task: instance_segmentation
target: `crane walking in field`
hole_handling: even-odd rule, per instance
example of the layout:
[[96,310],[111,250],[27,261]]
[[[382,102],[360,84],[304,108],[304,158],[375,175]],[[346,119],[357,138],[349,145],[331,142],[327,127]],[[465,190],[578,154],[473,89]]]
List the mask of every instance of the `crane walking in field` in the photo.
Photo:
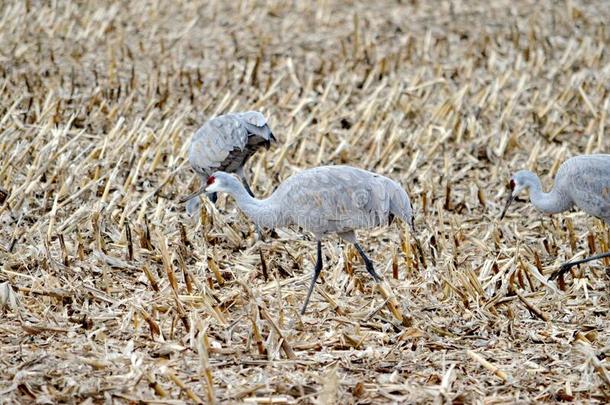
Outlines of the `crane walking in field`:
[[[536,174],[526,170],[517,171],[512,177],[510,182],[511,192],[501,215],[502,219],[511,203],[522,190],[529,190],[531,202],[535,207],[544,212],[550,214],[562,212],[576,206],[587,213],[603,220],[606,224],[610,226],[610,155],[603,154],[577,156],[566,160],[560,167],[555,178],[555,183],[551,191],[547,193],[543,192],[540,180]],[[564,263],[559,270],[553,273],[550,278],[552,280],[567,272],[574,266],[594,260],[610,257],[610,251],[575,261]]]
[[217,172],[208,178],[206,192],[225,192],[232,196],[241,210],[259,227],[274,228],[292,225],[296,225],[314,234],[317,241],[317,260],[309,289],[301,313],[305,313],[311,295],[322,268],[322,251],[321,240],[326,235],[335,233],[346,241],[354,244],[365,264],[367,270],[377,283],[381,280],[372,263],[358,242],[354,231],[358,229],[369,228],[390,224],[395,215],[414,228],[412,208],[407,194],[398,183],[386,177],[364,170],[347,166],[324,166],[305,170],[295,174],[282,182],[270,197],[260,200],[252,197],[236,178],[224,172]]
[[[247,192],[253,197],[253,194],[248,184],[243,170],[246,162],[257,150],[263,146],[269,147],[271,142],[277,141],[262,113],[254,111],[231,113],[213,118],[205,123],[193,136],[189,152],[189,161],[194,171],[200,176],[201,186],[199,190],[180,201],[187,202],[187,213],[192,214],[198,211],[199,203],[197,196],[204,192],[208,176],[219,170],[237,174],[241,179]],[[208,196],[214,204],[217,198],[215,193],[209,193]]]

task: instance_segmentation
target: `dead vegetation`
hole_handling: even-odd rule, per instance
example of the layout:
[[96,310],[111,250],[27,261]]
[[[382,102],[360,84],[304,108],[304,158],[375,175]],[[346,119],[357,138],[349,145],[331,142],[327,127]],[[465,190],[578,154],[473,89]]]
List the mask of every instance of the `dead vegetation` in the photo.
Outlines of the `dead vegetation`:
[[[482,403],[579,401],[607,403],[610,393],[608,276],[603,262],[584,266],[557,284],[545,281],[563,260],[609,248],[610,236],[602,224],[579,212],[545,218],[528,205],[519,203],[502,223],[497,221],[510,171],[522,167],[539,171],[547,188],[561,161],[574,154],[608,151],[610,83],[610,7],[606,1],[453,1],[309,2],[259,1],[135,1],[100,7],[97,3],[6,1],[0,10],[0,402],[208,402],[285,403],[478,402]],[[251,159],[254,192],[263,196],[298,168],[343,162],[380,172],[402,182],[415,204],[421,251],[400,225],[360,234],[380,273],[385,274],[389,290],[377,291],[354,251],[327,241],[326,268],[305,317],[298,314],[314,262],[313,244],[291,229],[278,231],[279,237],[255,244],[253,226],[223,197],[217,210],[208,205],[196,224],[176,201],[198,186],[185,160],[190,135],[207,118],[223,111],[262,109],[280,140],[278,146]],[[398,322],[401,311],[409,321]]]

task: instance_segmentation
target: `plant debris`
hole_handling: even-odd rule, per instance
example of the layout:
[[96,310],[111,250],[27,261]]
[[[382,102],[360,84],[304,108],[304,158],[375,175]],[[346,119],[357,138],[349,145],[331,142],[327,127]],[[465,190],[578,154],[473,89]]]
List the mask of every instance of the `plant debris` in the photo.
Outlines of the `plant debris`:
[[[577,211],[548,217],[517,200],[504,220],[498,221],[511,172],[523,168],[537,171],[547,190],[560,163],[572,155],[609,151],[610,67],[610,2],[574,0],[568,2],[519,0],[349,2],[222,1],[38,2],[8,0],[0,6],[0,395],[8,403],[112,402],[119,403],[315,403],[416,403],[607,402],[610,394],[608,261],[582,265],[555,283],[547,278],[562,262],[610,247],[609,231],[597,220]],[[269,120],[279,143],[254,155],[245,168],[256,196],[268,196],[282,180],[301,169],[326,164],[347,164],[378,172],[403,184],[415,208],[417,236],[399,221],[358,235],[385,282],[378,288],[351,247],[334,236],[325,242],[325,266],[305,316],[299,314],[315,262],[315,242],[295,229],[277,229],[260,242],[252,225],[225,195],[213,207],[203,195],[199,219],[189,217],[179,200],[200,186],[186,159],[191,135],[211,116],[239,110],[261,110]]]

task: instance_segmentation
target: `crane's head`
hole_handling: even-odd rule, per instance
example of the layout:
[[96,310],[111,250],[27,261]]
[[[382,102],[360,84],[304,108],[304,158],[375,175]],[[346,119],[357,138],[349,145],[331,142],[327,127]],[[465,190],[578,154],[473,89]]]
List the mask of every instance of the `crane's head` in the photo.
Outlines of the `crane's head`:
[[214,173],[207,178],[205,191],[206,193],[223,192],[227,192],[233,189],[236,184],[239,185],[239,181],[234,177],[228,173],[219,171]]
[[511,177],[509,184],[509,194],[500,218],[502,220],[511,204],[522,191],[527,189],[531,186],[533,173],[529,171],[525,170],[521,170],[515,173]]

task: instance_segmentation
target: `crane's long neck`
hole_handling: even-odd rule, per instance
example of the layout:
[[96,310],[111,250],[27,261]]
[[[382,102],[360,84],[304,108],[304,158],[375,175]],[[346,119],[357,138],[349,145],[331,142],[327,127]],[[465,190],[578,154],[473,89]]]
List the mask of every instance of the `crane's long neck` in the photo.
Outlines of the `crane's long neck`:
[[281,226],[281,211],[279,206],[275,204],[272,197],[266,199],[260,200],[250,196],[242,184],[236,181],[237,182],[225,191],[234,198],[239,208],[243,212],[258,226],[272,229],[278,226]]
[[543,191],[539,177],[532,173],[528,179],[528,183],[530,191],[530,200],[535,207],[543,212],[551,214],[566,211],[572,207],[573,203],[569,197],[560,193],[555,185],[549,193]]

